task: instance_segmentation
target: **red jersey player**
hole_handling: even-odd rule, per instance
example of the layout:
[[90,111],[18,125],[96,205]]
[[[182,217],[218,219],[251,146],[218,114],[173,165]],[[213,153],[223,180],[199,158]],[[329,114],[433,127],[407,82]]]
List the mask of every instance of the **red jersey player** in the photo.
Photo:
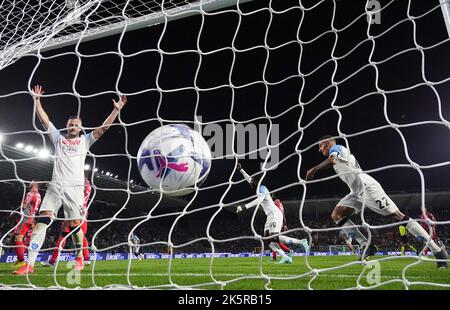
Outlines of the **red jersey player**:
[[[85,218],[81,225],[81,229],[84,234],[83,245],[83,249],[84,265],[90,265],[89,256],[89,252],[88,248],[89,246],[88,241],[86,237],[87,227],[88,222],[87,221],[88,212],[87,208],[90,195],[92,189],[89,180],[85,179],[84,190],[84,197],[82,214],[83,214]],[[59,247],[64,248],[66,240],[65,238],[70,232],[69,228],[64,221],[61,226],[61,232],[58,238],[56,246],[49,261],[45,261],[41,262],[41,265],[47,267],[54,266],[59,257]]]
[[30,189],[21,205],[23,215],[20,220],[15,229],[13,234],[15,242],[15,249],[17,256],[17,261],[12,267],[21,267],[25,265],[24,254],[26,246],[24,243],[24,237],[32,231],[34,227],[35,223],[34,215],[39,208],[41,203],[41,196],[39,192],[39,184],[31,181]]
[[[283,224],[282,231],[284,231],[288,230],[286,223],[286,219],[283,205],[279,199],[275,199],[274,202],[274,203],[281,212],[282,212],[283,216]],[[290,258],[292,255],[292,253],[289,247],[280,242],[279,241],[278,244],[281,248],[284,251],[288,253],[289,253]],[[276,252],[272,251],[272,261],[276,261]],[[274,194],[273,196],[272,194],[272,198],[275,198]]]
[[[436,224],[433,224],[431,225],[432,231],[430,235],[431,239],[435,241],[435,242],[439,244],[439,239],[436,230]],[[426,218],[423,213],[422,212],[420,217],[422,220],[426,220],[427,217],[428,218],[433,221],[436,221],[436,219],[432,213],[428,212],[428,211],[425,207]],[[426,230],[424,231],[429,232],[430,230],[430,228],[426,222],[422,222],[421,220],[420,225]],[[429,249],[427,246],[424,250],[424,255],[427,256],[428,254]]]

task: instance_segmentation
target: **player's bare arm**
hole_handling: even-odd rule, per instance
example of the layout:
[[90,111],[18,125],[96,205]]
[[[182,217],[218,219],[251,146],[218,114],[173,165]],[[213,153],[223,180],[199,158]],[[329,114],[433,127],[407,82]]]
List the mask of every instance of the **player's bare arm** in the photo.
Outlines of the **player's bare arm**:
[[251,176],[246,173],[244,169],[242,169],[241,165],[238,161],[236,168],[236,170],[234,171],[239,171],[243,176],[247,182],[251,184],[254,180],[255,181],[257,180],[251,177]]
[[127,99],[126,96],[121,96],[119,100],[117,102],[113,99],[112,99],[114,107],[113,111],[111,113],[106,119],[103,123],[102,126],[96,129],[92,132],[93,136],[96,140],[100,138],[109,128],[112,123],[114,122],[120,111],[125,105],[127,103]]
[[282,231],[286,231],[288,230],[286,217],[284,213],[283,214],[283,226]]
[[330,156],[330,157],[323,161],[323,162],[308,170],[306,176],[306,180],[310,180],[314,178],[316,172],[320,170],[324,169],[336,164],[337,160],[336,156]]
[[45,130],[48,130],[50,120],[47,114],[43,108],[42,106],[41,99],[40,99],[44,92],[41,85],[35,85],[33,89],[34,95],[34,99],[35,103],[36,113],[41,123]]

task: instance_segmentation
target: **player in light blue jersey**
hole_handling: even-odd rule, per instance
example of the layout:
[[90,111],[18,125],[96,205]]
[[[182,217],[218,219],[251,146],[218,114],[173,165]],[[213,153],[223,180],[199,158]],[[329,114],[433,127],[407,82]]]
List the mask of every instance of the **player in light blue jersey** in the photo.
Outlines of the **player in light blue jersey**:
[[303,249],[308,255],[309,251],[309,245],[306,239],[301,239],[301,240],[293,238],[280,234],[283,224],[283,215],[281,211],[274,203],[270,193],[266,186],[262,185],[259,185],[259,179],[256,177],[251,177],[242,169],[239,163],[237,165],[237,169],[251,185],[252,189],[257,190],[257,198],[247,204],[238,206],[235,213],[239,213],[247,209],[261,205],[267,217],[264,229],[264,237],[274,236],[267,239],[270,248],[283,258],[277,263],[282,264],[286,263],[288,264],[292,263],[292,258],[285,253],[278,244],[278,242],[282,242],[290,247],[297,246]]
[[374,178],[363,172],[353,154],[345,147],[336,143],[336,140],[331,136],[324,136],[319,143],[319,150],[327,159],[307,171],[306,180],[310,180],[314,178],[316,172],[332,166],[339,177],[347,184],[350,189],[350,193],[340,200],[334,209],[331,216],[334,223],[341,227],[343,231],[352,236],[364,249],[365,254],[360,259],[364,259],[369,255],[375,254],[376,248],[374,245],[367,246],[367,239],[348,217],[354,213],[359,213],[364,206],[377,213],[384,216],[389,216],[398,221],[406,221],[406,226],[409,232],[418,239],[425,242],[430,241],[429,245],[438,260],[437,267],[442,268],[448,268],[447,253],[445,249],[438,246],[433,240],[429,240],[430,236],[417,222],[401,212],[396,205],[385,192],[381,186]]

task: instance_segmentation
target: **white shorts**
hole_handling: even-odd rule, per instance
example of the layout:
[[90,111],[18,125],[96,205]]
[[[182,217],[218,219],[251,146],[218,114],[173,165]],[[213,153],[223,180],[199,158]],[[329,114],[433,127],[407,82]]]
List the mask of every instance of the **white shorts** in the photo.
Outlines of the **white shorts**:
[[61,206],[63,206],[65,220],[81,220],[85,218],[82,214],[82,208],[84,200],[84,185],[66,186],[50,184],[45,195],[40,208],[39,212],[45,211],[49,211],[53,212],[53,216],[56,217]]
[[276,210],[267,216],[266,223],[265,222],[264,232],[269,231],[269,233],[280,233],[282,228],[283,221],[283,217],[282,212],[278,209],[276,209]]
[[[363,206],[379,214],[384,216],[391,215],[399,209],[396,205],[385,192],[379,183],[375,181],[375,182],[368,184],[365,189],[365,193],[361,192],[359,194],[355,193],[350,193],[339,201],[338,206],[344,206],[349,207],[354,209],[356,213],[360,212]],[[364,193],[366,195],[364,200]]]

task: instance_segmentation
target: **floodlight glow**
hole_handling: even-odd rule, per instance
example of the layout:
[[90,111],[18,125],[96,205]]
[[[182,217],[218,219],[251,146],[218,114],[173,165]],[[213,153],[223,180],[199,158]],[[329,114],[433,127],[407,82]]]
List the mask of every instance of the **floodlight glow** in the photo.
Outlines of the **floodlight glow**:
[[41,158],[48,158],[50,155],[49,151],[46,149],[43,149],[39,150],[38,156]]

